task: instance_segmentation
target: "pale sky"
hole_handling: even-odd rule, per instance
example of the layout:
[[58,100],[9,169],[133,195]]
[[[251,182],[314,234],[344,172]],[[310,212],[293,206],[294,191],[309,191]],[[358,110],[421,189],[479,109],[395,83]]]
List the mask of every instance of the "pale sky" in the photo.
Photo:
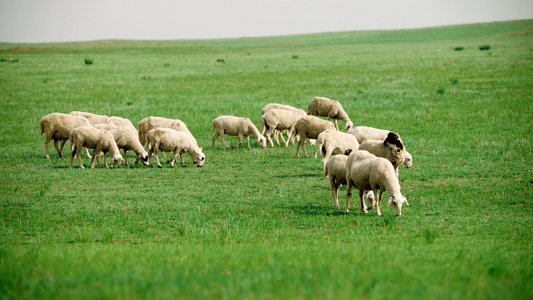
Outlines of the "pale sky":
[[109,39],[165,40],[271,36],[310,33],[386,29],[403,29],[524,19],[533,19],[533,0],[0,0],[0,42],[29,43],[100,40]]

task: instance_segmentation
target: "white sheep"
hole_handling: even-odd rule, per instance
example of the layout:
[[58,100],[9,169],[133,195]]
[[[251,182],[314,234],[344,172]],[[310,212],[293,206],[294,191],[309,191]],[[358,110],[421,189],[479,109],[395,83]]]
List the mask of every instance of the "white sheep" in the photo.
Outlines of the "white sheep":
[[119,126],[126,126],[134,130],[136,133],[137,135],[137,129],[129,119],[116,116],[112,116],[108,118],[112,121],[112,122],[114,125]]
[[151,165],[151,160],[152,154],[155,154],[156,161],[159,168],[162,168],[158,156],[159,151],[173,152],[174,156],[170,160],[170,166],[173,167],[178,155],[180,156],[181,162],[183,167],[186,167],[183,157],[183,153],[189,153],[193,161],[198,167],[202,167],[205,161],[205,155],[202,151],[202,148],[197,145],[193,140],[190,134],[169,128],[158,128],[150,130],[145,136],[150,146],[149,154],[150,160],[149,165]]
[[104,124],[115,125],[108,116],[104,115],[100,115],[92,113],[86,112],[77,111],[73,111],[68,114],[75,116],[82,116],[88,119],[89,121],[93,126],[97,124]]
[[308,106],[308,114],[316,116],[328,117],[328,120],[333,119],[337,130],[339,130],[337,120],[339,119],[345,121],[345,129],[346,131],[353,127],[353,122],[352,122],[339,101],[330,99],[325,97],[314,97],[310,102]]
[[114,126],[106,124],[98,124],[93,127],[100,129],[108,130],[113,136],[117,144],[117,148],[124,150],[124,161],[126,166],[130,166],[127,159],[127,152],[131,150],[136,153],[137,158],[136,162],[141,161],[146,165],[148,165],[148,154],[143,146],[140,142],[138,136],[137,130],[128,125],[129,126]]
[[73,129],[70,133],[69,139],[72,152],[70,162],[70,167],[73,168],[73,161],[76,155],[81,169],[84,169],[81,158],[80,153],[83,147],[94,149],[91,161],[91,168],[94,168],[95,160],[99,166],[98,156],[104,156],[104,165],[108,168],[107,162],[105,154],[109,152],[112,157],[112,164],[120,168],[121,163],[123,160],[113,136],[109,131],[101,129],[95,128],[92,126],[81,126]]
[[[329,177],[331,192],[335,207],[340,210],[340,207],[338,201],[338,191],[341,186],[346,184],[346,163],[348,156],[343,154],[333,156],[327,161],[324,168],[323,173],[325,177]],[[367,191],[364,196],[365,202],[370,203],[369,208],[370,209],[374,206],[374,196],[372,191]]]
[[[63,157],[63,149],[66,142],[69,138],[70,132],[75,128],[81,126],[92,126],[88,119],[84,117],[60,113],[51,113],[41,118],[39,124],[40,130],[40,134],[45,134],[45,157],[50,160],[49,151],[49,144],[52,139],[54,140],[54,145],[59,157]],[[60,149],[58,146],[58,141],[62,141]],[[91,157],[88,152],[87,150],[87,156]]]
[[[399,135],[393,132],[389,132],[385,140],[366,140],[359,145],[359,150],[365,150],[379,157],[387,158],[392,164],[395,170],[396,175],[398,176],[398,169],[400,164],[404,163],[406,156],[406,150],[404,145]],[[412,159],[410,160],[411,164],[412,164]]]
[[[269,103],[263,108],[261,112],[261,116],[262,116],[267,112],[272,109],[282,109],[299,113],[299,114],[306,115],[307,113],[303,110],[289,105],[274,103]],[[279,145],[279,137],[281,137],[282,141],[284,144],[288,144],[285,140],[283,136],[283,131],[281,130],[276,130],[278,129],[274,130],[274,137],[277,144]],[[263,124],[261,124],[261,134],[266,136],[265,133],[266,129],[263,126]],[[291,139],[294,145],[294,135]]]
[[331,155],[341,154],[348,155],[351,151],[358,150],[359,144],[356,139],[353,135],[342,132],[333,129],[329,129],[320,133],[317,138],[316,142],[317,148],[314,155],[315,159],[319,151],[322,156],[322,162],[324,168],[326,164]]
[[215,141],[220,135],[220,139],[225,147],[230,150],[230,148],[224,139],[224,135],[234,136],[238,136],[240,142],[232,148],[235,148],[241,145],[243,137],[246,137],[247,141],[248,149],[250,149],[250,143],[249,136],[254,135],[258,144],[263,148],[266,148],[266,139],[259,131],[249,118],[240,117],[232,116],[219,116],[212,121],[213,127],[210,132],[211,133],[215,130],[217,131],[212,140],[212,148],[215,149]]
[[363,196],[366,191],[372,190],[374,195],[378,195],[376,191],[381,190],[376,204],[376,213],[381,216],[380,206],[384,191],[388,191],[389,195],[387,206],[392,203],[397,216],[401,216],[401,208],[404,203],[409,206],[406,198],[401,194],[399,182],[398,178],[390,161],[384,158],[378,157],[364,150],[358,150],[352,152],[348,157],[346,164],[346,184],[347,188],[346,201],[346,212],[349,212],[349,201],[351,194],[351,189],[354,185],[359,191],[359,196],[361,204],[361,208],[364,213],[367,213],[367,208]]
[[197,143],[196,139],[189,130],[184,122],[178,119],[166,119],[168,118],[150,116],[141,120],[138,124],[138,131],[140,143],[144,145],[147,145],[145,137],[148,132],[149,131],[156,128],[170,128],[182,132],[189,134],[193,140],[196,145]]
[[288,132],[287,141],[284,143],[287,148],[290,141],[294,134],[295,126],[296,122],[302,117],[306,115],[305,111],[301,110],[297,111],[293,111],[282,109],[270,109],[262,115],[261,120],[261,127],[265,129],[264,135],[272,148],[274,146],[271,137],[271,135],[274,130],[287,130]]
[[325,130],[330,129],[335,130],[335,126],[332,122],[324,120],[314,116],[304,116],[297,121],[295,125],[295,135],[299,135],[299,140],[297,146],[296,156],[299,157],[299,151],[300,147],[302,148],[305,156],[309,157],[306,151],[305,147],[305,143],[307,138],[312,139],[317,139],[318,135]]
[[382,141],[386,139],[390,130],[379,129],[371,127],[363,126],[357,126],[355,127],[350,129],[346,132],[355,136],[360,144],[364,142],[364,141],[368,139],[373,140],[380,140]]

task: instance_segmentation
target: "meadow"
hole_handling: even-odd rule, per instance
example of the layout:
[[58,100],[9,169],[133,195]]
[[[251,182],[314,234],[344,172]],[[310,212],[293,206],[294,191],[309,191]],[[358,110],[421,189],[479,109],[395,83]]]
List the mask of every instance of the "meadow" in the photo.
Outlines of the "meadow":
[[[533,295],[533,208],[532,142],[533,128],[533,20],[394,31],[345,32],[276,37],[209,40],[148,41],[105,41],[47,44],[0,44],[0,276],[0,299],[206,299],[531,299]],[[218,139],[212,150],[211,120],[222,114],[246,116],[259,126],[261,108],[272,102],[288,104],[307,110],[308,101],[316,95],[339,100],[355,124],[399,131],[414,161],[412,170],[400,167],[401,187],[410,204],[398,218],[391,207],[382,208],[383,217],[360,212],[356,191],[352,197],[352,209],[348,214],[334,208],[327,178],[322,176],[320,159],[295,156],[296,146],[261,149],[251,136],[252,148],[224,149]],[[84,169],[68,168],[70,149],[62,160],[51,147],[51,160],[44,158],[44,136],[39,136],[39,118],[54,111],[66,113],[75,110],[125,117],[136,123],[149,115],[182,119],[203,147],[207,158],[204,166],[197,169],[186,155],[187,168],[147,167],[138,164],[129,167]],[[342,207],[345,195],[344,186],[338,194]],[[237,138],[227,137],[229,144],[236,144]],[[314,153],[315,147],[307,145],[308,153]]]

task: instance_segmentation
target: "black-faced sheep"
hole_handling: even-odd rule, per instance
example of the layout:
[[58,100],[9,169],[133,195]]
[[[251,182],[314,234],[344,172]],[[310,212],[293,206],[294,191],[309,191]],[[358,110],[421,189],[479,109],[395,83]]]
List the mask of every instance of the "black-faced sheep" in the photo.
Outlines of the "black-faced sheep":
[[[50,160],[49,151],[49,144],[52,139],[54,140],[54,145],[59,157],[63,157],[63,149],[66,142],[69,138],[70,132],[75,128],[81,126],[92,126],[88,119],[84,117],[60,113],[51,113],[41,118],[39,124],[40,130],[40,134],[45,134],[45,157]],[[62,141],[61,148],[58,147],[58,141]]]
[[70,167],[73,168],[73,161],[76,155],[81,169],[84,169],[81,158],[80,153],[83,147],[94,149],[91,161],[91,168],[94,168],[95,160],[99,166],[98,157],[100,156],[104,156],[104,165],[108,168],[107,162],[105,154],[109,152],[112,157],[112,164],[120,168],[121,163],[123,160],[113,136],[109,131],[96,128],[92,126],[81,126],[73,129],[70,133],[69,139],[72,152],[70,162]]
[[248,149],[251,149],[250,144],[249,136],[252,135],[256,138],[257,143],[263,148],[266,148],[266,138],[261,134],[257,128],[250,119],[242,117],[230,116],[219,116],[212,121],[213,127],[209,133],[212,133],[214,129],[216,132],[212,140],[212,148],[215,149],[215,141],[220,135],[220,139],[225,147],[230,150],[230,148],[224,139],[224,135],[234,136],[238,136],[240,142],[232,148],[235,148],[241,145],[243,137],[246,137],[247,141]]
[[333,119],[335,124],[336,129],[338,130],[338,125],[337,120],[339,119],[345,121],[345,130],[348,130],[353,127],[353,123],[343,108],[339,101],[330,99],[325,97],[314,97],[310,102],[308,106],[308,114],[310,115],[326,117],[329,119]]
[[390,197],[387,202],[387,207],[392,203],[397,216],[401,216],[401,209],[403,204],[409,205],[405,197],[401,195],[399,182],[392,165],[388,159],[378,157],[364,150],[358,150],[352,152],[348,157],[346,164],[346,180],[347,184],[346,207],[346,212],[349,212],[349,201],[351,194],[351,189],[354,185],[359,191],[359,195],[361,204],[361,208],[364,213],[367,213],[367,208],[363,196],[364,192],[369,190],[373,191],[374,196],[378,195],[377,191],[381,190],[376,204],[376,214],[381,215],[380,205],[384,191],[388,191]]
[[152,154],[155,154],[155,158],[158,166],[160,169],[162,167],[159,161],[158,154],[160,151],[173,152],[174,154],[170,161],[170,166],[173,167],[178,155],[180,156],[181,162],[183,167],[186,167],[183,157],[183,153],[189,153],[193,161],[198,167],[202,167],[205,161],[205,155],[202,151],[202,148],[195,143],[189,134],[169,128],[157,128],[151,130],[146,134],[146,138],[150,146],[149,154],[150,160],[149,164],[151,165],[151,160]]
[[300,147],[302,148],[305,156],[309,157],[306,151],[305,146],[306,139],[317,139],[318,135],[322,132],[328,129],[332,129],[335,130],[335,127],[333,123],[329,121],[323,120],[314,116],[304,116],[297,121],[295,125],[295,135],[299,135],[299,140],[297,146],[296,156],[299,157],[299,151]]
[[399,135],[390,131],[387,136],[384,140],[367,140],[360,144],[359,150],[365,150],[379,157],[387,158],[392,164],[394,168],[396,174],[398,177],[398,169],[400,164],[404,163],[406,156],[406,150],[404,145]]

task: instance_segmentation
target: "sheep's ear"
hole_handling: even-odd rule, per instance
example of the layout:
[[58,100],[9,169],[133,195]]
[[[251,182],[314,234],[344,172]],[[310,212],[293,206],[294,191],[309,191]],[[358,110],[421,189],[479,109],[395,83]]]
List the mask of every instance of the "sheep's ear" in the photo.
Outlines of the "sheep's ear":
[[348,149],[345,153],[345,155],[349,155],[352,151],[352,149]]
[[199,150],[203,150],[203,147],[199,145],[196,145],[201,149]]
[[406,205],[409,206],[409,204],[406,198],[404,197],[403,196],[403,200]]
[[389,197],[389,198],[386,205],[387,207],[390,206],[391,203],[393,199],[393,197]]

